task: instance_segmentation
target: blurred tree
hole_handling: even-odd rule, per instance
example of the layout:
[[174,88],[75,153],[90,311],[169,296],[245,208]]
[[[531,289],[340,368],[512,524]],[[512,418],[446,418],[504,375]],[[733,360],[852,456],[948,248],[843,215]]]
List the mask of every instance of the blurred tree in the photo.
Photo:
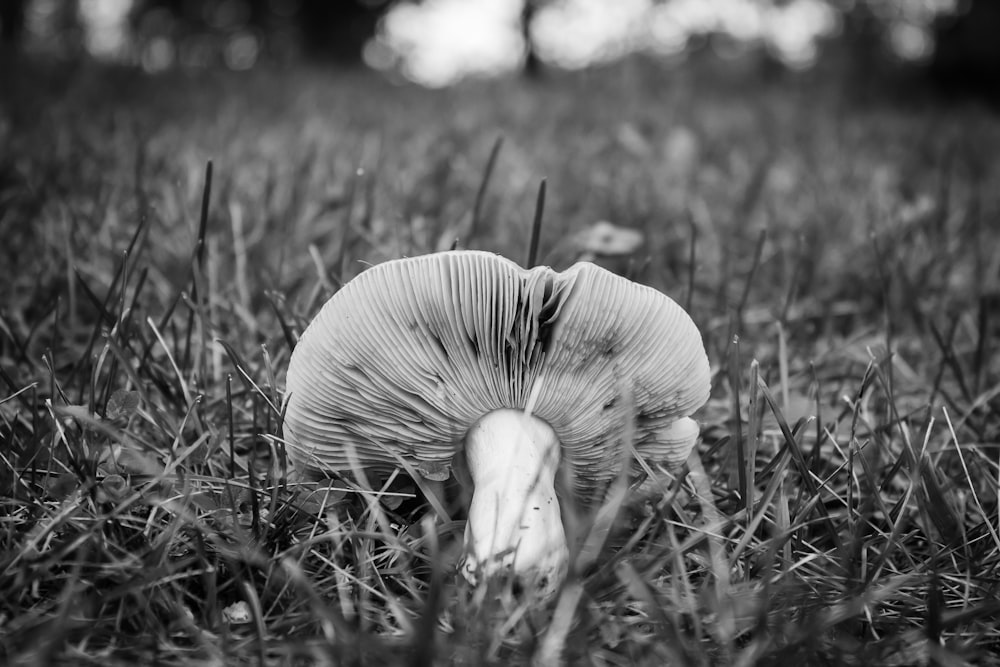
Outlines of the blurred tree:
[[996,102],[1000,102],[1000,0],[966,0],[964,10],[956,14],[939,17],[934,26],[934,37],[936,45],[930,70],[935,81],[946,90],[981,94]]
[[[802,47],[809,38],[823,42],[798,49],[807,55],[790,66],[803,69],[817,62],[828,77],[844,76],[855,89],[873,95],[885,95],[887,82],[910,86],[913,72],[926,71],[946,90],[964,89],[1000,97],[1000,0],[953,0],[954,8],[938,0],[750,0],[740,9],[757,22],[771,21],[751,45],[781,30],[809,32],[811,23],[832,26],[814,36],[769,41],[761,57],[763,77],[781,75],[789,62],[780,46]],[[132,0],[128,26],[130,43],[120,50],[148,69],[220,65],[244,70],[263,60],[287,62],[302,56],[315,60],[360,64],[366,44],[375,36],[381,19],[403,0]],[[80,23],[80,0],[0,0],[0,56],[26,52],[72,56],[86,46],[89,26]],[[510,0],[508,7],[520,12],[524,75],[537,78],[545,66],[536,47],[548,54],[548,33],[572,32],[561,22],[544,36],[534,27],[545,23],[551,9],[589,11],[593,16],[616,15],[596,8],[614,6],[595,0]],[[698,35],[718,36],[723,47],[753,32],[751,20],[733,27],[741,18],[713,16],[713,12],[733,12],[736,5],[708,0],[652,0],[653,9],[677,8],[677,24],[693,26],[691,35],[681,35],[691,52],[707,42]],[[583,39],[601,40],[599,26],[592,27]],[[624,3],[639,12],[650,10],[645,2]],[[437,4],[426,0],[407,0],[428,7]],[[90,15],[100,0],[87,0]],[[437,46],[447,43],[442,38],[430,36]],[[912,63],[927,64],[925,70],[912,67]],[[634,24],[643,25],[643,18],[632,17]],[[737,61],[729,59],[727,67],[737,67]]]
[[363,47],[375,35],[378,22],[392,4],[387,0],[301,0],[297,16],[304,52],[308,57],[352,63],[360,63]]
[[210,41],[220,42],[235,31],[250,30],[263,41],[265,49],[274,55],[274,43],[280,32],[285,39],[290,31],[298,52],[312,59],[360,64],[364,44],[375,35],[378,22],[391,4],[388,0],[135,0],[131,19],[132,27],[138,42],[144,41],[143,26],[150,15],[171,16],[171,38],[180,42],[194,34],[200,34]]
[[0,46],[18,48],[24,34],[27,0],[0,0]]
[[881,95],[885,77],[889,75],[889,69],[895,64],[890,57],[885,38],[885,21],[875,13],[870,0],[866,2],[858,2],[842,11],[842,27],[839,37],[830,41],[824,50],[823,57],[826,61],[842,68],[840,71],[842,79],[849,89],[863,98]]
[[543,65],[535,47],[531,34],[531,25],[542,0],[524,0],[520,20],[520,24],[525,50],[524,73],[530,78],[539,78],[543,72]]

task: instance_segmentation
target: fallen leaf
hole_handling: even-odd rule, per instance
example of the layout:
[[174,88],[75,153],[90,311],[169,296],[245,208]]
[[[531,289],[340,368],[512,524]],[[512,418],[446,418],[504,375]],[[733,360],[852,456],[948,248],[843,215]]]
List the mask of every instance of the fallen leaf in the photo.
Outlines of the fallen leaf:
[[431,481],[442,482],[448,480],[451,474],[451,467],[450,462],[435,462],[421,462],[416,467],[417,472],[424,478]]
[[238,601],[226,607],[222,611],[224,620],[231,625],[238,625],[250,623],[252,619],[249,605],[244,601]]
[[113,392],[107,403],[106,414],[108,419],[126,418],[130,416],[138,409],[140,397],[138,391],[127,391],[119,389]]

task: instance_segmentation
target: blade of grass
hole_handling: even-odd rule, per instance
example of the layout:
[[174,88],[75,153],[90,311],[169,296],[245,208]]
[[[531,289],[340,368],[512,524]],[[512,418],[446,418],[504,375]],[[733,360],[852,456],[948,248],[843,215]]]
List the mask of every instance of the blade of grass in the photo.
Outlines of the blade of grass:
[[281,413],[276,403],[272,402],[271,397],[256,383],[247,370],[248,367],[234,347],[227,342],[221,339],[215,339],[221,345],[222,345],[234,366],[248,393],[255,394],[263,398],[270,411],[278,417]]
[[[797,468],[801,479],[809,495],[818,500],[820,496],[820,491],[807,465],[800,447],[764,380],[759,377],[758,386],[777,422]],[[817,501],[816,506],[819,512],[828,536],[833,544],[839,549],[843,547],[843,543],[823,503]]]
[[525,268],[531,268],[536,265],[540,236],[544,213],[546,194],[546,179],[543,178],[540,182],[536,200],[536,203],[530,239]]
[[687,647],[682,633],[676,625],[667,615],[648,582],[636,569],[633,564],[627,561],[622,561],[616,566],[615,573],[618,579],[626,588],[632,597],[643,604],[644,608],[656,624],[663,640],[660,645],[667,653],[668,660],[665,664],[676,665],[685,665],[704,664],[702,660],[696,660]]
[[[743,431],[740,390],[741,383],[740,372],[741,360],[739,340],[739,335],[734,333],[728,352],[728,373],[732,399],[732,415],[735,423],[732,432],[732,438],[736,445],[738,486],[742,495],[747,489],[746,471],[747,467],[747,454]],[[745,510],[749,507],[746,495],[740,497],[740,508]]]
[[761,262],[763,249],[767,235],[767,229],[762,229],[759,233],[753,256],[753,260],[750,271],[744,283],[744,287],[736,309],[736,320],[738,328],[737,331],[742,331],[744,326],[743,317],[753,283]]
[[750,514],[753,510],[754,505],[756,460],[760,438],[760,425],[762,411],[759,404],[759,392],[757,387],[759,376],[759,362],[755,359],[751,361],[750,369],[748,407],[748,430],[746,443],[745,472],[741,481],[746,485],[741,490],[741,494],[744,500],[744,506]]
[[[736,634],[735,621],[733,610],[728,601],[732,587],[730,574],[729,561],[725,554],[724,537],[714,530],[710,532],[706,530],[711,575],[711,589],[712,608],[717,611],[714,635],[721,641],[720,656],[725,664],[731,664]],[[692,456],[688,458],[691,471],[688,477],[695,490],[695,497],[701,508],[705,524],[712,527],[723,525],[723,517],[714,504],[710,480],[698,456]]]
[[469,240],[476,238],[479,231],[482,215],[482,211],[489,184],[500,152],[504,142],[504,138],[501,134],[495,140],[492,146],[476,196],[474,201],[469,232]]
[[344,215],[341,225],[341,236],[336,263],[338,274],[338,279],[341,284],[348,281],[347,270],[349,261],[349,251],[352,240],[352,224],[359,191],[363,189],[362,183],[365,178],[365,172],[363,167],[359,167],[354,172],[344,210]]
[[[194,252],[192,256],[191,267],[191,301],[197,306],[201,306],[199,286],[205,277],[204,257],[213,179],[213,164],[210,159],[206,165],[203,186],[199,223]],[[194,329],[195,308],[188,310],[188,316],[185,331],[185,339],[183,361],[183,366],[187,369],[191,368],[190,360],[192,333]],[[205,342],[203,334],[202,338],[203,348]]]
[[297,341],[292,329],[289,325],[283,314],[280,310],[277,303],[277,295],[269,291],[265,293],[265,297],[279,323],[285,341],[289,350],[289,354],[294,351]]
[[686,210],[686,217],[688,224],[690,236],[688,258],[687,292],[685,298],[685,311],[691,314],[695,288],[695,276],[697,265],[697,246],[698,230],[693,211],[689,205]]
[[957,453],[968,488],[973,498],[976,507],[982,517],[997,550],[1000,551],[1000,535],[991,522],[991,518],[981,501],[977,485],[974,481],[967,464],[960,444],[949,414],[946,408],[942,408],[944,413],[946,423],[948,424],[950,439]]

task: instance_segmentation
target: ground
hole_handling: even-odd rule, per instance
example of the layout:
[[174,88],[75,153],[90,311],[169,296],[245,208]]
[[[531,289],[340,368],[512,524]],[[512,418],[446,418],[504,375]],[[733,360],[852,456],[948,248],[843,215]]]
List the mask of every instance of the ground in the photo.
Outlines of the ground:
[[[886,100],[807,76],[679,70],[639,60],[588,72],[476,83],[430,92],[352,71],[173,73],[151,78],[89,66],[7,70],[0,128],[0,650],[5,664],[524,664],[562,659],[572,664],[990,664],[998,654],[1000,362],[998,358],[1000,123],[990,111],[910,94]],[[703,437],[687,468],[638,479],[571,513],[582,536],[602,506],[616,521],[553,600],[531,600],[530,591],[480,599],[453,572],[463,521],[438,519],[406,479],[389,480],[392,493],[296,485],[286,480],[279,432],[284,372],[293,343],[328,295],[371,263],[453,247],[493,250],[524,263],[541,179],[547,187],[538,261],[562,269],[577,258],[572,235],[603,219],[643,232],[644,247],[610,266],[671,296],[688,310],[702,332],[713,371],[711,400],[697,414]]]

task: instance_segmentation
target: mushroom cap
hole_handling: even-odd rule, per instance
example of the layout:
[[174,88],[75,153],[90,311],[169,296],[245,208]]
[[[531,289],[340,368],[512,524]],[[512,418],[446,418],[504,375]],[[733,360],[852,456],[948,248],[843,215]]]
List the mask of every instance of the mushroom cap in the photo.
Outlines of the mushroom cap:
[[578,263],[561,273],[544,266],[527,270],[498,255],[476,251],[451,251],[385,262],[364,271],[332,296],[303,333],[293,353],[287,370],[284,433],[292,465],[306,473],[349,473],[359,465],[371,473],[388,474],[404,460],[413,467],[438,470],[449,464],[470,427],[485,414],[501,408],[526,409],[552,426],[562,445],[562,459],[570,464],[578,493],[614,476],[621,465],[622,434],[628,432],[638,453],[671,466],[684,462],[697,436],[696,423],[685,417],[705,403],[710,391],[710,372],[700,333],[685,311],[661,292],[628,280],[587,262]]

